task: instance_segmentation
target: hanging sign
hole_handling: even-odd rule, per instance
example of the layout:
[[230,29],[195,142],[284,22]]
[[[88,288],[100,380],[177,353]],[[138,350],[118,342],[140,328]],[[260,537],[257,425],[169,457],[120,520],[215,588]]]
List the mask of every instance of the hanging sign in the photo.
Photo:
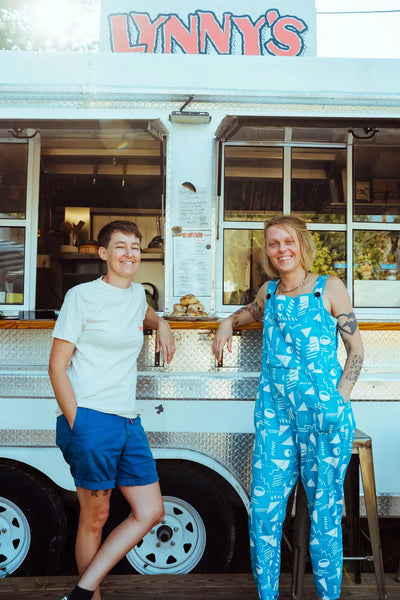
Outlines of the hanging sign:
[[218,2],[212,2],[205,0],[183,2],[174,0],[161,3],[156,0],[148,0],[144,5],[146,10],[138,10],[138,4],[133,0],[102,0],[100,50],[107,52],[132,53],[242,55],[277,56],[316,56],[316,12],[314,0],[279,0],[253,1],[243,9],[243,3],[237,0]]
[[183,231],[180,236],[173,237],[174,274],[173,287],[173,295],[178,297],[191,293],[198,297],[209,297],[211,293],[210,275],[211,271],[211,232],[207,231]]

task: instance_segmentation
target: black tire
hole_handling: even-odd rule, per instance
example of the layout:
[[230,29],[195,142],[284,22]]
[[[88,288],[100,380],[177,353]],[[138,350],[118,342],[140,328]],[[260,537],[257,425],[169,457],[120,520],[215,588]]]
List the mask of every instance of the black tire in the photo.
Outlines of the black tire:
[[[156,527],[126,556],[133,570],[141,573],[158,574],[175,574],[192,572],[205,573],[218,573],[227,571],[231,563],[236,539],[234,515],[230,504],[214,481],[201,470],[191,466],[182,461],[178,463],[170,461],[159,461],[157,465],[166,512],[165,521]],[[182,539],[182,530],[191,532],[191,539]]]
[[63,505],[55,490],[44,477],[32,469],[14,461],[0,459],[0,479],[1,483],[0,494],[0,574],[4,576],[11,573],[18,576],[55,574],[57,570],[66,539],[66,519]]

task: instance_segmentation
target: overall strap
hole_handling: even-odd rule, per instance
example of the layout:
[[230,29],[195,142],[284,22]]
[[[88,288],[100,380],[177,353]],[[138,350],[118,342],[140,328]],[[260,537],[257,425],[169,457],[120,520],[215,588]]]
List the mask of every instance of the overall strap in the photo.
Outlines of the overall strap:
[[315,297],[322,297],[325,287],[328,276],[329,275],[324,275],[322,276],[318,276],[315,283],[313,291]]
[[269,280],[268,283],[266,293],[265,305],[264,312],[264,317],[263,315],[264,319],[271,308],[271,299],[274,295],[276,291],[276,289],[279,283],[279,280]]
[[267,301],[271,298],[271,296],[275,295],[277,287],[278,287],[279,283],[280,280],[278,279],[274,280],[270,280],[268,283],[266,297],[266,303],[267,305]]

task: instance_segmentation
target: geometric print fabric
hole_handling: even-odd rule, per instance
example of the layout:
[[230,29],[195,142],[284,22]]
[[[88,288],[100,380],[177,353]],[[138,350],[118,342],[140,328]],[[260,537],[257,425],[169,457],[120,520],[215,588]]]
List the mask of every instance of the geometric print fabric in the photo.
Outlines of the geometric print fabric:
[[253,572],[261,600],[275,600],[278,596],[282,529],[288,496],[300,475],[307,497],[311,523],[310,538],[310,552],[317,595],[323,600],[336,600],[340,595],[343,556],[341,521],[343,509],[343,482],[351,454],[355,424],[350,401],[345,402],[335,387],[341,375],[341,368],[337,360],[337,322],[323,306],[322,297],[327,277],[322,276],[317,279],[313,293],[290,297],[275,295],[277,281],[268,282],[264,319],[262,365],[255,406],[255,438],[253,455],[250,518],[250,548]]

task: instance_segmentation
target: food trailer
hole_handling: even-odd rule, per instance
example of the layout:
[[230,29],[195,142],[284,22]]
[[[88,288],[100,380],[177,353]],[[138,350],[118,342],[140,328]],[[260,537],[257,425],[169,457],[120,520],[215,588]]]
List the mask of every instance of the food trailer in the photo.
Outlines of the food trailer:
[[[176,355],[169,366],[155,350],[155,332],[147,331],[139,360],[138,395],[144,423],[158,464],[166,511],[165,521],[126,556],[129,566],[140,573],[220,572],[229,568],[246,530],[253,437],[253,410],[261,357],[261,328],[258,323],[235,331],[233,351],[217,363],[210,349],[218,319],[250,301],[265,278],[261,265],[264,220],[276,214],[293,212],[306,218],[318,248],[315,272],[338,275],[348,286],[365,343],[365,363],[352,398],[358,427],[372,436],[380,517],[400,517],[400,471],[392,461],[399,454],[400,384],[400,84],[397,61],[316,58],[314,3],[275,2],[270,10],[256,1],[250,15],[243,15],[237,2],[227,3],[217,12],[194,6],[161,8],[150,2],[147,13],[134,12],[130,1],[104,2],[100,54],[2,52],[0,90],[0,575],[58,573],[67,543],[67,517],[74,494],[74,483],[55,443],[56,404],[47,372],[52,329],[66,291],[72,286],[102,276],[104,266],[96,251],[96,236],[103,224],[116,218],[135,220],[143,234],[142,262],[136,280],[147,288],[149,302],[168,320],[176,338]],[[193,294],[204,308],[202,316],[171,315],[186,294]]]

